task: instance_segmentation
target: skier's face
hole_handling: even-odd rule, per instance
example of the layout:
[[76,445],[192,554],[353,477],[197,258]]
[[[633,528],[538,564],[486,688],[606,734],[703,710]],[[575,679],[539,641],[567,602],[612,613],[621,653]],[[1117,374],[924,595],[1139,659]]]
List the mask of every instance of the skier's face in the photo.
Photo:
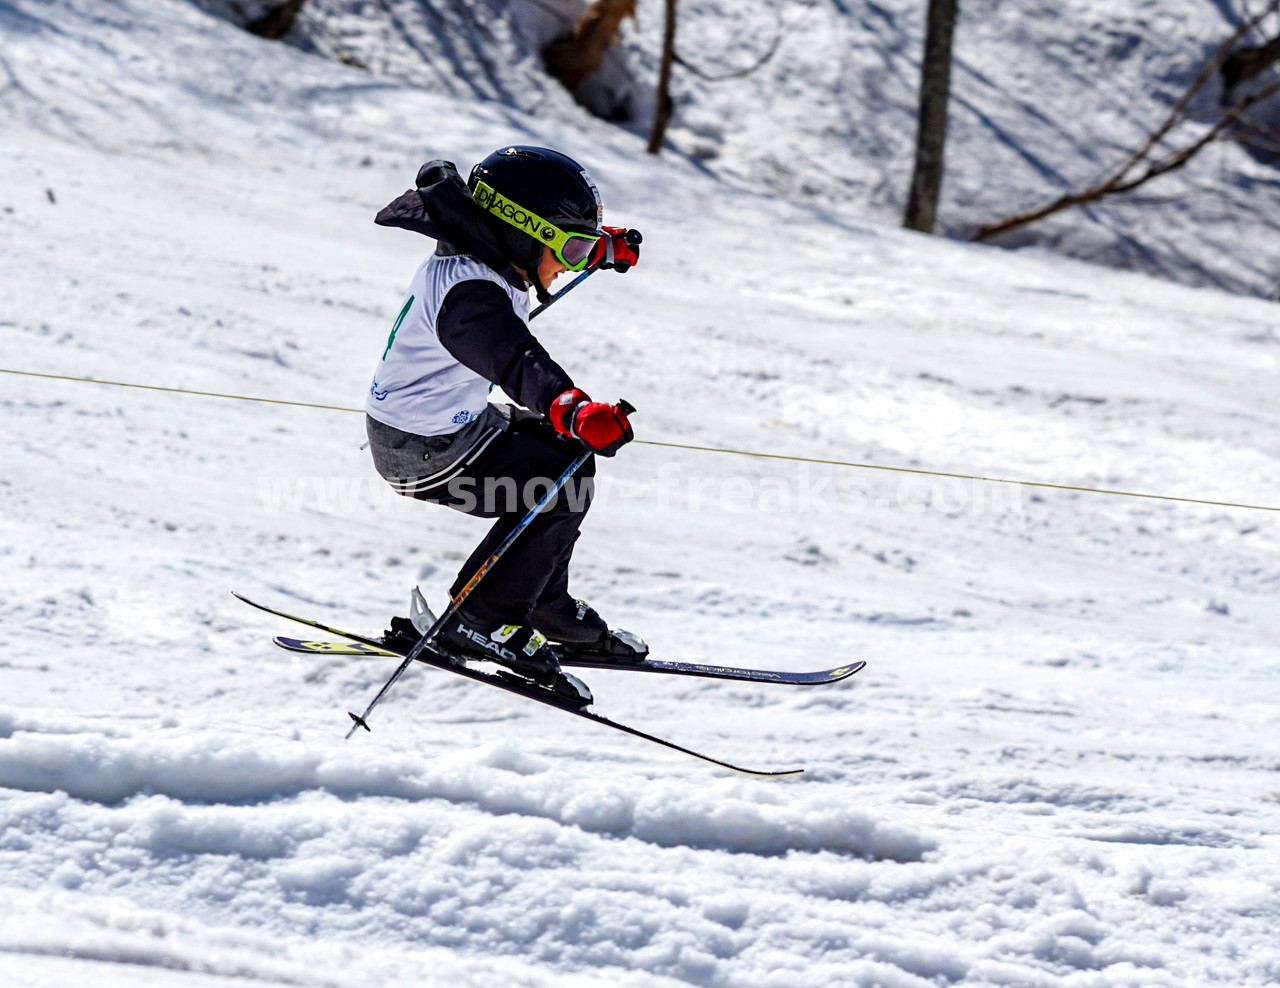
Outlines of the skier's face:
[[564,264],[560,262],[550,247],[544,245],[542,259],[539,265],[538,272],[539,281],[545,288],[549,288],[558,276],[567,270]]

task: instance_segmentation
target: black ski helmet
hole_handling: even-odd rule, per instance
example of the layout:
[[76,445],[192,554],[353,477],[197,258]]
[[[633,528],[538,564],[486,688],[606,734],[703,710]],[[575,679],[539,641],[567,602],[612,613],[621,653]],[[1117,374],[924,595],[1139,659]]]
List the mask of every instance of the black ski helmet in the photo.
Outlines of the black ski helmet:
[[[478,183],[484,183],[513,204],[567,232],[601,235],[603,207],[597,187],[581,165],[566,155],[550,149],[527,146],[507,146],[492,153],[472,168],[467,185],[474,195]],[[486,217],[512,263],[529,274],[541,296],[544,292],[536,279],[536,270],[541,260],[543,243],[500,215],[486,210]]]

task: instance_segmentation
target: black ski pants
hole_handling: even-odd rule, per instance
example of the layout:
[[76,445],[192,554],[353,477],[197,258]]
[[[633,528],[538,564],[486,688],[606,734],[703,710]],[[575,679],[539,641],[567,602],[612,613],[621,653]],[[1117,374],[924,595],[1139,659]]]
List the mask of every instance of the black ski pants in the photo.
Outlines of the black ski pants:
[[[473,516],[497,520],[462,567],[449,593],[454,597],[583,449],[579,442],[557,435],[541,419],[518,416],[444,487],[431,488],[413,495],[419,499],[444,504]],[[595,459],[590,457],[546,508],[527,526],[466,599],[462,609],[479,622],[525,624],[533,609],[555,605],[568,595],[568,565],[594,490]]]

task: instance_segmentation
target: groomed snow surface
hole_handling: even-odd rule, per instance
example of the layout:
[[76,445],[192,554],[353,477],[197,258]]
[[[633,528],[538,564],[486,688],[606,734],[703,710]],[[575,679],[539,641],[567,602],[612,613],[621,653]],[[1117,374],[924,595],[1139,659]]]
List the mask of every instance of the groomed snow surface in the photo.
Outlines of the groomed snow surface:
[[[784,781],[747,778],[438,672],[412,670],[373,716],[374,733],[342,741],[347,725],[391,672],[381,659],[291,656],[269,639],[303,630],[238,604],[230,589],[336,625],[376,633],[418,582],[436,603],[484,526],[454,513],[391,496],[371,472],[359,414],[0,375],[0,491],[0,984],[19,986],[552,986],[1189,988],[1280,983],[1280,575],[1275,514],[632,445],[600,467],[606,482],[577,551],[575,590],[664,656],[801,669],[866,658],[867,669],[840,685],[801,689],[588,672],[604,714],[745,765],[808,770]],[[1280,506],[1276,306],[1038,255],[956,245],[737,192],[676,158],[647,159],[636,139],[572,112],[534,120],[498,104],[449,100],[250,37],[178,0],[17,1],[0,6],[6,88],[0,91],[0,365],[21,370],[356,407],[427,240],[370,223],[428,156],[468,163],[510,140],[559,146],[591,166],[613,221],[645,231],[644,263],[625,277],[601,274],[535,324],[541,338],[588,392],[635,402],[637,438]]]

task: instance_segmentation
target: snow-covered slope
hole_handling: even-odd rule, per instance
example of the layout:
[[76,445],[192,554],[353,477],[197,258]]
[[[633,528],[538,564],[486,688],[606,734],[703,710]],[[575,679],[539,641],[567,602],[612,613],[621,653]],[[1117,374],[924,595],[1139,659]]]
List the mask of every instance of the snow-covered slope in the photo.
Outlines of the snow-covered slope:
[[[232,587],[335,624],[376,632],[418,581],[436,601],[483,526],[388,494],[371,474],[359,415],[0,374],[0,671],[0,978],[42,985],[383,985],[1036,986],[1262,986],[1280,980],[1280,788],[1277,528],[1274,514],[635,446],[601,467],[610,480],[580,543],[576,589],[663,654],[713,661],[734,641],[743,662],[795,668],[860,656],[870,665],[846,684],[805,690],[590,674],[601,712],[747,764],[809,769],[792,781],[747,780],[437,673],[412,672],[377,712],[374,734],[343,743],[347,720],[390,672],[378,660],[292,657],[268,643],[289,628],[233,601]],[[429,155],[465,162],[513,138],[562,146],[589,164],[615,220],[645,230],[644,264],[623,278],[602,274],[538,323],[539,335],[589,392],[632,399],[640,438],[1280,506],[1274,377],[1280,346],[1273,306],[1050,258],[969,247],[834,218],[722,185],[679,160],[649,161],[634,139],[572,114],[545,120],[420,92],[250,38],[180,2],[18,2],[0,8],[9,78],[0,143],[0,335],[4,368],[356,407],[425,240],[370,223]],[[744,228],[786,231],[786,251],[766,253]]]
[[[679,8],[678,49],[686,65],[676,67],[670,146],[724,180],[839,213],[898,224],[910,178],[925,3],[915,0],[855,3],[844,0],[701,0]],[[1032,2],[1025,0],[977,0],[961,9],[956,36],[947,167],[940,227],[965,240],[980,226],[1087,187],[1113,171],[1146,140],[1216,50],[1255,11],[1247,4],[1179,0]],[[1216,142],[1185,166],[1132,193],[1068,212],[1005,236],[1005,246],[1036,244],[1097,263],[1151,272],[1180,282],[1272,297],[1280,287],[1280,270],[1273,258],[1280,198],[1273,134],[1280,125],[1280,100],[1249,111],[1265,125],[1245,137],[1261,161],[1235,141]],[[575,114],[569,95],[544,72],[539,51],[579,16],[584,0],[431,2],[416,0],[309,0],[287,41],[312,52],[366,66],[442,95],[496,102],[551,121]],[[620,125],[643,135],[649,125],[665,5],[646,1],[584,93],[599,113],[630,117]],[[1217,118],[1222,86],[1215,77],[1189,107],[1190,120],[1157,148],[1155,159],[1192,144]],[[271,5],[265,0],[197,0],[236,22]],[[1261,44],[1276,34],[1273,17],[1240,44]]]

